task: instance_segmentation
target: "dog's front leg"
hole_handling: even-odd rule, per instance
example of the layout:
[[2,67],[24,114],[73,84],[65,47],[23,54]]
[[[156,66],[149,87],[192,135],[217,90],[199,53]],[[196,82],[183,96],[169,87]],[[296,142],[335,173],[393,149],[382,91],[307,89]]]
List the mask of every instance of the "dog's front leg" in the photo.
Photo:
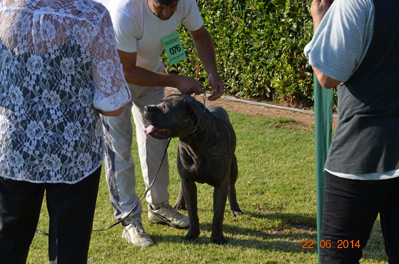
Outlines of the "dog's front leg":
[[224,238],[222,229],[223,225],[224,214],[227,197],[228,191],[228,185],[225,183],[223,183],[218,186],[215,187],[214,192],[213,198],[214,200],[214,214],[212,226],[212,232],[211,237],[212,243],[217,244],[224,244],[228,241]]
[[175,203],[174,208],[178,210],[187,210],[187,209],[184,198],[183,191],[182,183],[180,184],[180,188],[179,192],[178,197]]
[[190,180],[182,179],[182,186],[184,199],[186,202],[188,212],[189,220],[189,228],[188,232],[185,237],[186,240],[192,240],[198,238],[200,232],[199,229],[199,222],[197,210],[197,190],[195,182]]

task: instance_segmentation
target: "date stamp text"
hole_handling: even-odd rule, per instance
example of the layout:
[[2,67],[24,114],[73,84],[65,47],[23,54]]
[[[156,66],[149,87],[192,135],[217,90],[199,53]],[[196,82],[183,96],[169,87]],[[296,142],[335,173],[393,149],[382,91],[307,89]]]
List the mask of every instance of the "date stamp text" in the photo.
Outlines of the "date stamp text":
[[304,239],[302,242],[302,248],[305,249],[310,249],[317,248],[317,244],[320,248],[325,248],[330,249],[328,248],[345,249],[349,249],[360,248],[360,241],[358,240],[337,240],[334,244],[332,240],[321,240],[318,242],[314,240],[310,239]]

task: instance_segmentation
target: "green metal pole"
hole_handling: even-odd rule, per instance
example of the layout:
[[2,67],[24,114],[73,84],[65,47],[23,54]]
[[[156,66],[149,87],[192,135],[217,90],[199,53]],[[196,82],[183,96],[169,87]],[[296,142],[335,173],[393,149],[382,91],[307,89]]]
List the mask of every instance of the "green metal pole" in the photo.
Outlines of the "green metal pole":
[[324,195],[324,166],[331,141],[332,135],[332,118],[333,96],[333,89],[324,89],[319,83],[315,74],[314,77],[314,98],[315,120],[315,145],[316,167],[316,184],[317,206],[317,238],[319,262],[320,264],[320,250],[319,246],[321,225],[322,223],[323,201]]

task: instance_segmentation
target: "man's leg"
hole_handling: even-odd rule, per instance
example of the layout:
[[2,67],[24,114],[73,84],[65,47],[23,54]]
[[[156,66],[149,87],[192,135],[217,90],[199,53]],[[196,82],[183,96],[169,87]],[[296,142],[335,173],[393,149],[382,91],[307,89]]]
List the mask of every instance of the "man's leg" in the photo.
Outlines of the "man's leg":
[[136,208],[130,217],[141,221],[141,217],[142,207],[135,189],[136,182],[135,177],[135,167],[132,152],[132,144],[133,132],[131,120],[131,104],[125,106],[123,113],[117,117],[103,117],[103,125],[105,133],[106,148],[105,169],[106,178],[110,193],[110,200],[114,210],[114,215],[118,221],[126,217],[131,210],[136,206]]
[[0,262],[6,264],[14,264],[25,263],[28,255],[29,247],[33,238],[39,217],[44,193],[44,184],[38,184],[21,181],[16,181],[7,179],[0,177]]
[[168,201],[169,197],[168,190],[167,190],[169,183],[169,172],[168,159],[167,154],[161,166],[162,158],[167,145],[167,140],[159,140],[145,134],[144,129],[150,124],[144,119],[143,114],[144,106],[151,104],[158,104],[164,96],[164,89],[160,87],[148,87],[146,92],[145,92],[138,98],[133,101],[133,115],[136,128],[136,133],[141,165],[144,180],[147,187],[150,185],[159,169],[159,172],[156,180],[147,194],[147,202],[151,204],[156,204]]
[[149,246],[153,245],[153,241],[145,232],[141,222],[142,207],[135,189],[136,184],[134,160],[132,154],[132,142],[133,132],[131,120],[131,103],[125,107],[121,116],[115,117],[103,117],[103,125],[105,133],[107,154],[105,160],[105,170],[106,178],[110,193],[110,199],[111,203],[114,208],[114,215],[118,221],[124,219],[133,210],[129,217],[122,221],[124,228],[122,235],[130,244],[141,246]]
[[133,114],[136,127],[136,131],[138,147],[143,176],[147,188],[152,183],[159,168],[159,172],[155,181],[147,195],[147,201],[149,204],[149,220],[152,222],[166,223],[175,227],[188,227],[188,217],[181,214],[171,207],[168,202],[169,198],[168,188],[169,182],[169,170],[167,154],[162,162],[162,159],[168,143],[168,139],[162,140],[156,139],[144,133],[144,129],[150,124],[143,117],[144,106],[151,104],[158,104],[164,96],[164,87],[148,87],[140,96],[133,101]]

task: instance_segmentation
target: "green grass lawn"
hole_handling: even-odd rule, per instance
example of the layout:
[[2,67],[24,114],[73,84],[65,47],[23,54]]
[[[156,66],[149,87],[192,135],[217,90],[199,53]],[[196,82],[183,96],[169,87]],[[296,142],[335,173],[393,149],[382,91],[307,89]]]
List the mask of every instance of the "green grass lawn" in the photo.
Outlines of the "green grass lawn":
[[[316,241],[316,202],[314,140],[314,132],[304,129],[293,120],[260,116],[251,116],[235,113],[229,113],[237,135],[237,148],[236,153],[238,161],[239,177],[236,184],[238,201],[244,215],[234,218],[229,213],[229,207],[227,203],[224,221],[224,234],[228,241],[227,245],[221,246],[210,243],[212,215],[212,197],[213,189],[210,185],[198,184],[198,204],[201,233],[199,238],[191,243],[183,240],[187,230],[173,228],[163,225],[150,224],[147,219],[147,202],[143,202],[143,226],[156,244],[152,247],[142,248],[131,246],[121,238],[122,226],[119,225],[107,231],[101,232],[93,232],[89,255],[89,263],[227,263],[317,263],[317,249],[304,249],[304,240]],[[101,180],[94,222],[94,229],[104,228],[115,222],[109,198],[104,174]],[[364,252],[364,258],[360,263],[387,263],[378,222],[376,223],[370,240]],[[169,192],[171,196],[170,203],[173,205],[178,193],[180,181],[176,167],[177,139],[173,139],[169,148],[170,178]],[[28,264],[48,263],[47,244],[47,236],[36,234],[29,253]],[[137,193],[141,197],[145,190],[135,144],[132,149],[136,163]],[[38,228],[47,231],[48,227],[48,214],[43,208]]]

